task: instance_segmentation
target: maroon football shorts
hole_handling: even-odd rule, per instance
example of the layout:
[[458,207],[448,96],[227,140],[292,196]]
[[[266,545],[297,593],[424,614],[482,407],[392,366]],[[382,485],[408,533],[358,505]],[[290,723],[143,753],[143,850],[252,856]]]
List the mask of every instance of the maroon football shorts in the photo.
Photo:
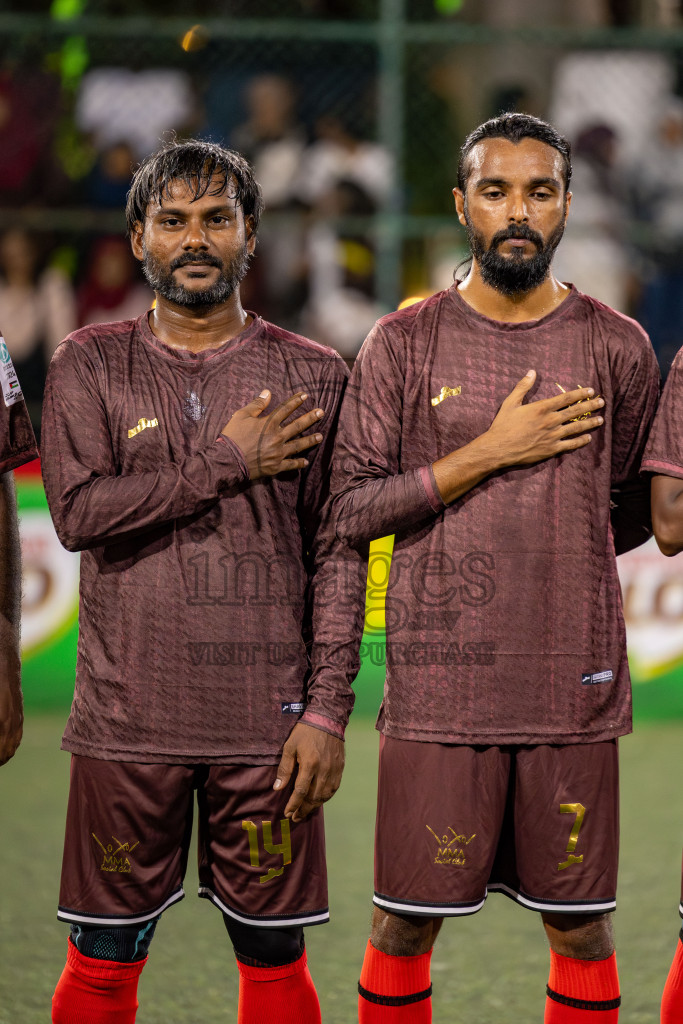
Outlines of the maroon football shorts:
[[196,789],[198,809],[199,895],[211,900],[220,910],[244,924],[278,927],[324,923],[329,919],[322,808],[295,825],[283,815],[293,784],[274,792],[275,766],[162,765],[114,762],[73,755],[58,916],[61,920],[109,927],[147,922],[184,896],[182,884],[187,864]]
[[530,909],[547,912],[599,913],[614,910],[618,859],[618,750],[616,740],[563,746],[503,747],[472,747],[380,737],[378,806],[375,842],[375,904],[388,912],[439,917],[472,914],[482,907],[489,891],[500,891]]

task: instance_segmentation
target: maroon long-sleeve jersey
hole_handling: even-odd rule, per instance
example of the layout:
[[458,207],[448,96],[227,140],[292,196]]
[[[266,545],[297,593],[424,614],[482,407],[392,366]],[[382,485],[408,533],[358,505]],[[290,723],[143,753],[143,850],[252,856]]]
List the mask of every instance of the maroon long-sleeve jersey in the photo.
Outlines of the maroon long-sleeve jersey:
[[[396,533],[387,597],[387,682],[377,727],[390,736],[414,740],[480,744],[596,741],[629,732],[631,720],[630,686],[610,509],[612,488],[633,489],[658,394],[659,375],[652,347],[638,324],[573,289],[564,302],[544,319],[520,323],[497,322],[475,312],[453,287],[379,321],[361,349],[346,395],[337,440],[333,486],[338,535],[358,545],[385,534]],[[539,375],[528,400],[547,398],[584,385],[605,397],[604,422],[584,448],[533,465],[497,472],[446,508],[440,498],[430,464],[487,431],[505,397],[531,367]]]
[[654,473],[683,479],[683,347],[677,354],[672,364],[648,441],[645,450],[642,465],[643,470]]
[[[358,668],[357,651],[362,625],[362,603],[341,597],[348,559],[326,519],[330,460],[340,402],[348,373],[342,360],[330,350],[257,319],[224,346],[196,354],[167,347],[152,334],[146,315],[136,320],[87,327],[74,333],[59,347],[49,369],[43,416],[43,475],[50,509],[59,538],[70,550],[81,550],[80,615],[75,695],[62,746],[73,752],[110,760],[263,764],[276,762],[284,740],[298,719],[342,737],[354,698],[350,684]],[[327,413],[319,428],[325,440],[308,454],[308,469],[250,481],[240,450],[220,433],[234,412],[248,404],[265,386],[273,392],[269,410],[299,391],[310,396],[295,416],[320,405]]]
[[21,386],[2,335],[0,336],[0,473],[8,472],[38,457],[38,451],[33,430],[23,397]]

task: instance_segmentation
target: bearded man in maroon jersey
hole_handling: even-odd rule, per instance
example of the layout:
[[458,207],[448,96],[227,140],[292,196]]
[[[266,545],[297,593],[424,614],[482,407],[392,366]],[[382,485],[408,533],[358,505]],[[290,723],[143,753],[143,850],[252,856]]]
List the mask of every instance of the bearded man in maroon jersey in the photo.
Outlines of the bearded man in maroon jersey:
[[[643,458],[642,469],[652,474],[651,483],[652,514],[655,538],[661,551],[668,557],[683,552],[683,348],[676,355],[671,367]],[[665,985],[661,1005],[661,1024],[678,1024],[683,1018],[683,927]],[[683,918],[683,878],[682,874],[680,912]]]
[[379,321],[361,349],[345,399],[337,442],[333,487],[339,535],[358,546],[377,536],[396,534],[387,598],[387,680],[377,728],[381,731],[373,925],[360,980],[360,1020],[365,1023],[431,1021],[430,954],[444,918],[479,911],[489,891],[499,891],[541,914],[552,952],[545,1016],[547,1024],[617,1021],[619,992],[609,911],[615,907],[618,833],[617,738],[631,729],[630,689],[615,554],[649,537],[647,488],[637,475],[658,392],[658,369],[650,343],[639,325],[554,278],[549,267],[569,211],[570,152],[568,143],[547,122],[513,113],[482,124],[464,142],[454,197],[459,221],[468,229],[472,266],[463,282]]
[[[52,1001],[54,1023],[131,1024],[136,1016],[138,980],[159,915],[182,897],[195,789],[198,799],[200,892],[221,910],[236,953],[240,976],[240,1023],[320,1021],[318,999],[306,965],[302,926],[328,920],[321,805],[339,785],[362,618],[362,602],[350,618],[338,592],[340,547],[326,517],[330,454],[347,367],[335,352],[270,324],[242,308],[239,287],[254,249],[263,200],[250,168],[240,155],[213,144],[194,141],[168,144],[142,164],[134,176],[126,210],[132,248],[157,296],[154,309],[135,320],[85,327],[64,340],[50,366],[43,418],[43,466],[46,491],[57,534],[68,549],[81,551],[80,630],[75,695],[62,746],[73,753],[59,917],[71,925],[67,964]],[[323,432],[309,433],[324,417]]]

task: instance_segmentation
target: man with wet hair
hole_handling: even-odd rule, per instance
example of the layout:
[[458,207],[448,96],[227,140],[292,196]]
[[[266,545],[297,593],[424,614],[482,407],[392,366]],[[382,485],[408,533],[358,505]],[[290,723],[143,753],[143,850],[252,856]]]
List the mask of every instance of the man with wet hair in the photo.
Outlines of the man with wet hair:
[[333,469],[337,533],[360,548],[377,535],[396,534],[387,597],[387,679],[377,727],[381,730],[373,924],[360,979],[359,1013],[362,1024],[423,1024],[431,1020],[430,955],[444,919],[478,912],[490,891],[501,892],[541,915],[551,949],[545,1024],[605,1024],[616,1021],[620,999],[610,915],[615,906],[618,842],[617,737],[631,730],[630,688],[615,554],[648,539],[649,517],[646,483],[639,478],[640,460],[658,396],[658,367],[649,341],[637,324],[553,277],[550,267],[571,203],[569,144],[549,124],[524,114],[505,114],[475,129],[463,146],[454,204],[473,251],[469,274],[445,291],[379,320],[358,356],[344,402]]
[[322,805],[339,786],[362,620],[362,602],[350,615],[340,593],[340,548],[326,515],[330,457],[347,367],[333,351],[265,322],[242,308],[239,288],[254,250],[262,204],[259,186],[241,155],[208,142],[171,142],[141,165],[134,177],[126,209],[132,249],[157,297],[154,309],[135,320],[86,327],[69,336],[56,352],[49,372],[43,419],[43,468],[46,492],[57,533],[67,549],[81,551],[80,633],[74,702],[62,744],[73,756],[58,918],[71,924],[67,963],[52,1000],[54,1024],[133,1024],[137,1007],[137,984],[160,913],[182,898],[195,791],[198,801],[200,894],[221,910],[241,974],[238,1021],[253,1024],[272,1018],[286,1024],[320,1021],[319,1001],[307,967],[302,928],[328,920]]

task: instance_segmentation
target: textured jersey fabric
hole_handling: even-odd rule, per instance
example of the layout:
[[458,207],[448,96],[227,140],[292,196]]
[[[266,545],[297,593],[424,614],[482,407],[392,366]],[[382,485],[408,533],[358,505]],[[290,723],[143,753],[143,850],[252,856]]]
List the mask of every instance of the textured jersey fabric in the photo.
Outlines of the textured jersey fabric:
[[645,451],[642,466],[643,470],[672,477],[683,478],[683,348],[676,355],[666,381],[663,393]]
[[[220,348],[196,354],[167,347],[152,334],[146,314],[136,320],[87,327],[71,335],[57,350],[48,373],[43,420],[43,475],[50,509],[60,540],[70,550],[81,550],[80,627],[74,701],[62,745],[72,752],[96,758],[150,762],[267,764],[277,760],[284,740],[298,719],[342,737],[353,701],[350,683],[358,669],[357,651],[362,625],[362,604],[346,605],[338,594],[345,556],[326,517],[330,458],[340,402],[348,371],[335,352],[258,319]],[[269,411],[300,390],[309,395],[298,415],[319,405],[327,411],[319,429],[325,440],[308,454],[310,466],[304,471],[250,481],[240,450],[220,433],[234,412],[248,404],[266,386],[273,392]]]
[[[18,396],[9,391],[9,406],[4,399],[5,387],[3,386],[0,396],[0,473],[6,473],[28,462],[38,458],[39,454],[33,430],[23,397]],[[7,351],[0,335],[0,353]],[[16,375],[11,378],[16,381]],[[21,384],[16,384],[18,390]]]
[[[453,287],[415,305],[380,319],[363,346],[347,389],[337,441],[334,485],[338,535],[359,546],[374,537],[396,533],[387,597],[387,680],[378,726],[388,737],[476,744],[600,741],[630,731],[631,703],[624,628],[610,515],[610,493],[614,486],[634,484],[658,395],[660,374],[648,338],[636,323],[573,289],[563,303],[542,320],[519,323],[497,322],[475,312]],[[531,367],[539,375],[528,400],[547,398],[579,386],[591,386],[605,398],[605,422],[585,448],[534,465],[497,472],[446,508],[436,487],[430,464],[486,432],[506,396]]]

